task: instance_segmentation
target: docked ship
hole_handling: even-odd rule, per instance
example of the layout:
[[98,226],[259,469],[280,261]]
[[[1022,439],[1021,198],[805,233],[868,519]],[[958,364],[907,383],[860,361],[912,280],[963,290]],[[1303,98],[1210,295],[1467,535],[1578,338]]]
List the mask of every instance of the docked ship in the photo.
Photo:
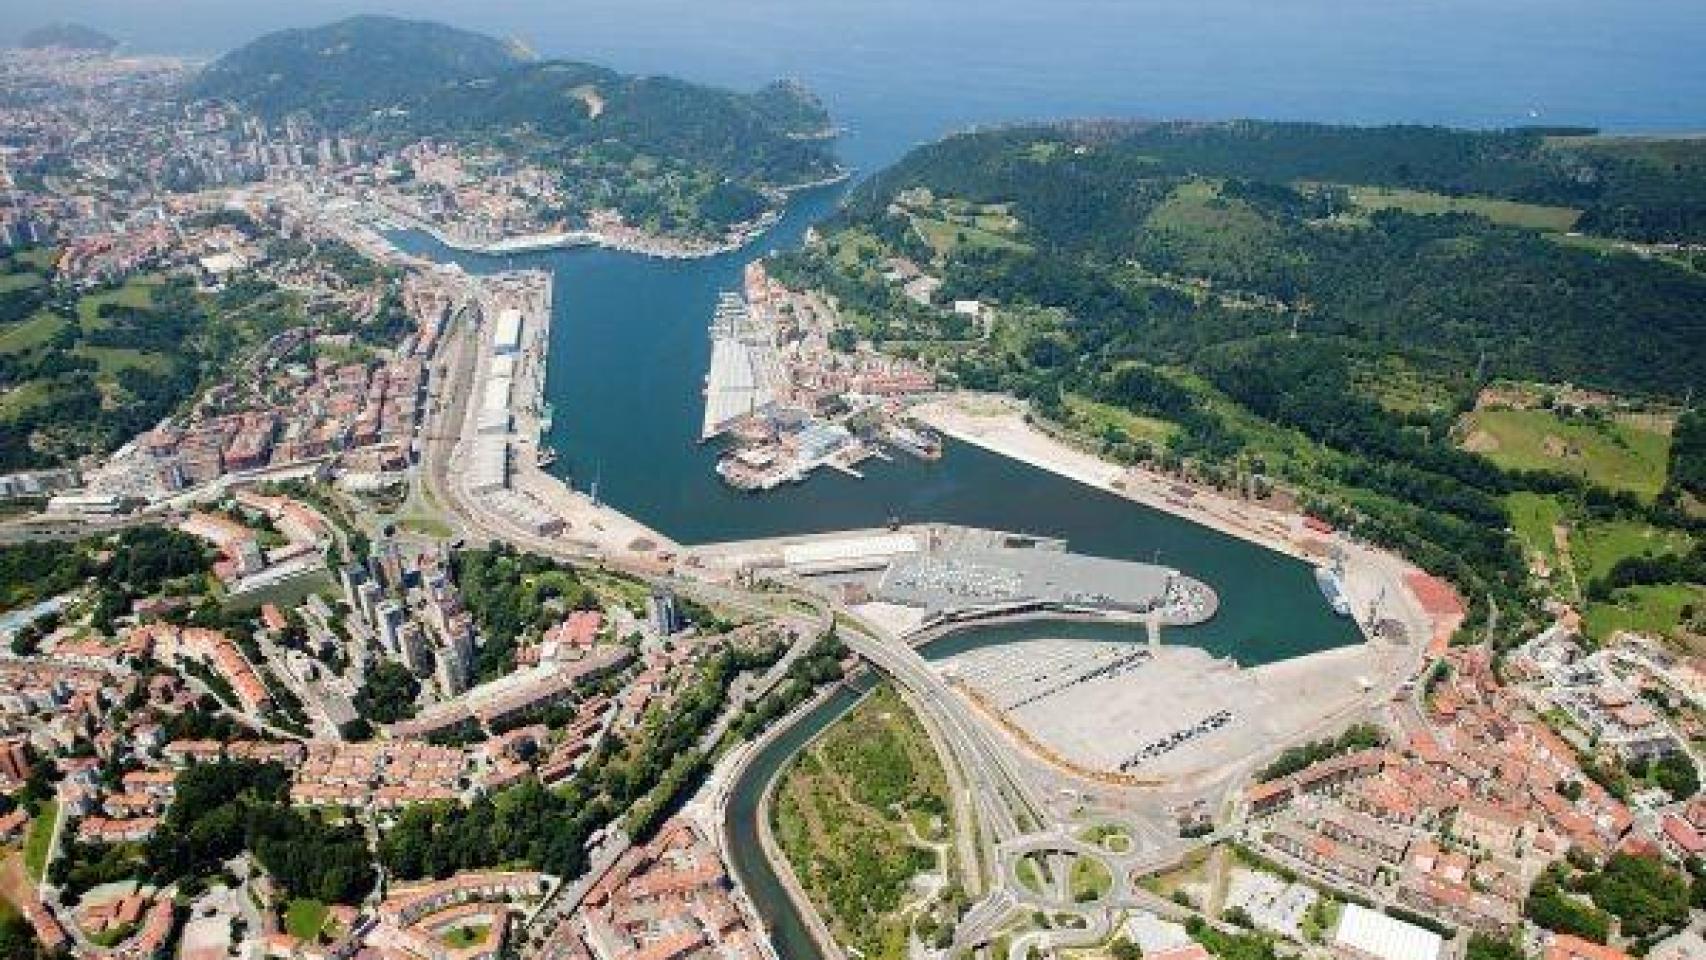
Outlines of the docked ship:
[[932,432],[922,428],[915,428],[895,423],[887,426],[883,432],[883,437],[888,443],[905,452],[924,460],[938,460],[942,455],[942,444],[940,438]]
[[1314,572],[1318,587],[1331,608],[1337,615],[1347,617],[1351,615],[1351,605],[1344,592],[1341,577],[1336,571],[1325,567],[1317,567]]
[[537,467],[544,468],[552,466],[558,460],[558,455],[556,451],[553,447],[547,445],[543,445],[538,448],[535,462]]

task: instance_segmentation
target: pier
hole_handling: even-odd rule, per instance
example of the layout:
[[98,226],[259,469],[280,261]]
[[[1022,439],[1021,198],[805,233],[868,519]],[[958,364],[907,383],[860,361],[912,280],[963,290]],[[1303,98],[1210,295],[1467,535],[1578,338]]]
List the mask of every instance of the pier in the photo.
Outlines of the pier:
[[701,440],[708,440],[721,435],[742,419],[773,406],[777,401],[783,377],[773,329],[767,321],[750,309],[740,294],[724,293],[719,300],[711,325],[712,353],[705,391],[705,409]]

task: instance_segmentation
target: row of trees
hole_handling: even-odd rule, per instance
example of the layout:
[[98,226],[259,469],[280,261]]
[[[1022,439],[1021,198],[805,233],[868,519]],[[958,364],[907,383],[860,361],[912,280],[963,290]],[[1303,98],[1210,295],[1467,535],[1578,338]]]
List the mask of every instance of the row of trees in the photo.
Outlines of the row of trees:
[[1258,774],[1258,780],[1264,782],[1288,776],[1321,761],[1332,757],[1381,746],[1387,741],[1382,729],[1375,724],[1358,723],[1352,725],[1335,737],[1313,741],[1286,749]]

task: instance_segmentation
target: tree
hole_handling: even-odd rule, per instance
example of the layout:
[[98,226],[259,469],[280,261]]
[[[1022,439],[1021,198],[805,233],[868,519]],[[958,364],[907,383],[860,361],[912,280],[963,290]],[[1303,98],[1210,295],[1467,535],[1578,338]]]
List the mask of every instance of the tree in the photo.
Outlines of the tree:
[[1693,762],[1685,753],[1674,753],[1664,757],[1655,763],[1651,772],[1652,777],[1659,787],[1678,800],[1686,800],[1700,791],[1700,782],[1698,772]]
[[1597,905],[1618,918],[1621,932],[1629,937],[1644,938],[1687,920],[1690,898],[1689,884],[1683,876],[1656,858],[1617,853],[1610,858],[1602,870],[1586,879],[1585,887]]
[[1591,904],[1582,902],[1570,896],[1562,887],[1563,869],[1555,864],[1536,880],[1525,903],[1524,912],[1528,919],[1544,929],[1574,935],[1600,943],[1606,943],[1610,933],[1611,917]]
[[1474,933],[1470,938],[1467,949],[1466,960],[1530,960],[1518,941],[1498,939],[1480,933]]
[[413,716],[417,710],[416,700],[420,687],[419,681],[407,667],[394,661],[385,661],[368,668],[362,685],[354,699],[354,705],[362,718],[372,723],[393,723]]

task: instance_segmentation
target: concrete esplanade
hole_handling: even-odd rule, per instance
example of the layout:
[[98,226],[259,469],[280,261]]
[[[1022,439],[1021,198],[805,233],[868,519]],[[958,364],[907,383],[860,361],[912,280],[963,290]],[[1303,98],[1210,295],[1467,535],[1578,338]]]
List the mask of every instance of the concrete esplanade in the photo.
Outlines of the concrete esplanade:
[[1022,608],[1152,618],[1162,625],[1194,625],[1212,618],[1218,607],[1218,597],[1209,586],[1174,569],[1157,565],[1078,554],[1038,547],[956,546],[951,548],[902,556],[889,565],[878,587],[877,596],[887,602],[922,608],[932,615],[965,615],[979,612],[1000,613]]

